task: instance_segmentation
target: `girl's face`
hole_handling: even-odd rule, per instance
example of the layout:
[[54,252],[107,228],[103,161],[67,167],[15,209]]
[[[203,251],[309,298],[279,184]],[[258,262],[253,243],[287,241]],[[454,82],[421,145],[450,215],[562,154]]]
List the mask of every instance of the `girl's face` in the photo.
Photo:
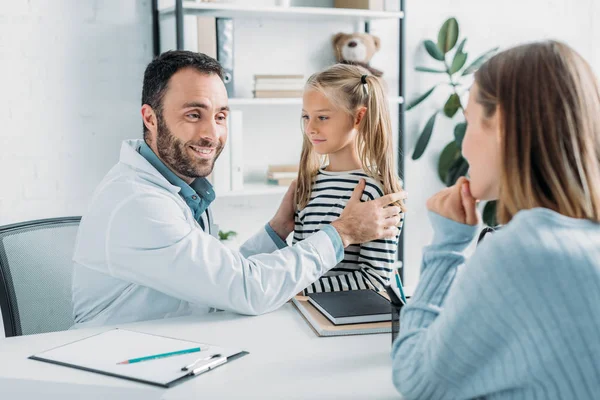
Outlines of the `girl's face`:
[[485,200],[493,200],[498,199],[501,174],[500,151],[500,143],[499,112],[495,112],[491,118],[485,118],[483,107],[475,101],[479,91],[476,83],[471,89],[468,103],[465,113],[468,124],[467,130],[462,145],[462,152],[470,167],[469,172],[471,193],[476,199]]
[[302,116],[304,132],[312,144],[315,152],[321,155],[332,154],[348,148],[355,146],[355,142],[357,133],[354,118],[343,110],[335,106],[318,90],[309,90],[304,91]]

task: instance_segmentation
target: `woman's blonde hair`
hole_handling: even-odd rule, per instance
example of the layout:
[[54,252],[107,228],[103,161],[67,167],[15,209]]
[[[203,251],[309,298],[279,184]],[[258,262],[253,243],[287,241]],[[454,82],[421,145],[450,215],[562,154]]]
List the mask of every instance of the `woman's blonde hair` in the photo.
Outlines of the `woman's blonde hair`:
[[502,167],[497,215],[499,223],[507,223],[518,211],[538,207],[548,208],[566,216],[600,222],[600,92],[597,80],[588,63],[576,52],[567,45],[554,41],[548,41],[519,46],[500,53],[483,65],[474,76],[479,90],[476,101],[483,106],[485,118],[490,118],[498,111],[501,134],[501,163]]
[[[305,90],[315,90],[321,92],[331,103],[346,112],[353,120],[358,109],[366,106],[366,111],[358,126],[357,141],[357,149],[363,169],[367,175],[379,182],[383,187],[384,194],[388,194],[401,191],[401,186],[395,170],[395,166],[392,138],[392,131],[388,105],[382,81],[368,72],[365,68],[356,65],[336,64],[321,72],[312,75],[306,83]],[[315,152],[312,144],[303,131],[303,142],[296,196],[296,203],[301,210],[306,206],[310,199],[314,179],[320,167],[324,165],[325,159]],[[403,201],[396,204],[404,210]]]

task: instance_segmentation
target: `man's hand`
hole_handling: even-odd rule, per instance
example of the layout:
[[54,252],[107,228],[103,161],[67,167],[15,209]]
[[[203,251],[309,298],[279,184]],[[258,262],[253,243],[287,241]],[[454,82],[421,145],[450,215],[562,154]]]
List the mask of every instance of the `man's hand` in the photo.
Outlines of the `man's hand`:
[[476,207],[477,200],[471,196],[469,180],[464,177],[460,177],[454,186],[442,190],[427,200],[426,204],[428,209],[442,216],[463,224],[474,225],[478,225],[479,219]]
[[339,218],[331,223],[341,237],[344,247],[354,244],[369,242],[377,239],[390,238],[394,238],[398,233],[398,225],[400,221],[400,208],[396,206],[390,206],[390,204],[403,199],[407,197],[405,192],[393,193],[371,201],[363,202],[360,201],[365,187],[365,182],[362,178],[354,190],[351,197]]
[[295,179],[290,185],[275,215],[269,223],[271,227],[278,235],[284,241],[294,229],[295,221],[294,222],[295,207],[294,200],[297,184]]

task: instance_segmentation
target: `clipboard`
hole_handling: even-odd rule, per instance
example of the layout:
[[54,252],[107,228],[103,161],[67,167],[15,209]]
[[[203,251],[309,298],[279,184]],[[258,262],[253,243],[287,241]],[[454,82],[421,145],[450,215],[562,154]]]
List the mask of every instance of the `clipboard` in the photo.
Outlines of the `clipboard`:
[[[201,343],[117,328],[110,330],[67,344],[27,357],[30,359],[101,374],[166,388],[174,386],[198,375],[190,375],[189,371],[182,371],[181,368],[192,363],[199,358],[219,354],[227,358],[226,364],[250,353],[237,349],[229,349],[205,343]],[[138,357],[171,352],[187,349],[194,347],[202,347],[200,352],[191,353],[156,359],[130,364],[119,364],[121,361]]]

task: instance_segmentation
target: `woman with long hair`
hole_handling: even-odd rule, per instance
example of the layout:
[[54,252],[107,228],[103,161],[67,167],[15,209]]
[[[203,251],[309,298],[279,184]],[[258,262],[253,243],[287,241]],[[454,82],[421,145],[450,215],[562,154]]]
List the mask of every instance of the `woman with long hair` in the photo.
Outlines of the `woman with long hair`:
[[[402,311],[399,336],[393,347],[393,376],[396,387],[406,398],[423,399],[464,398],[585,399],[596,398],[600,392],[600,214],[600,92],[597,80],[587,62],[567,45],[553,41],[516,46],[493,57],[476,72],[466,112],[468,127],[463,143],[463,153],[470,165],[469,177],[433,196],[427,203],[435,233],[432,244],[424,250],[420,282],[412,298]],[[478,220],[476,201],[497,199],[498,220],[505,227],[482,241],[468,261],[461,253],[475,237]]]

